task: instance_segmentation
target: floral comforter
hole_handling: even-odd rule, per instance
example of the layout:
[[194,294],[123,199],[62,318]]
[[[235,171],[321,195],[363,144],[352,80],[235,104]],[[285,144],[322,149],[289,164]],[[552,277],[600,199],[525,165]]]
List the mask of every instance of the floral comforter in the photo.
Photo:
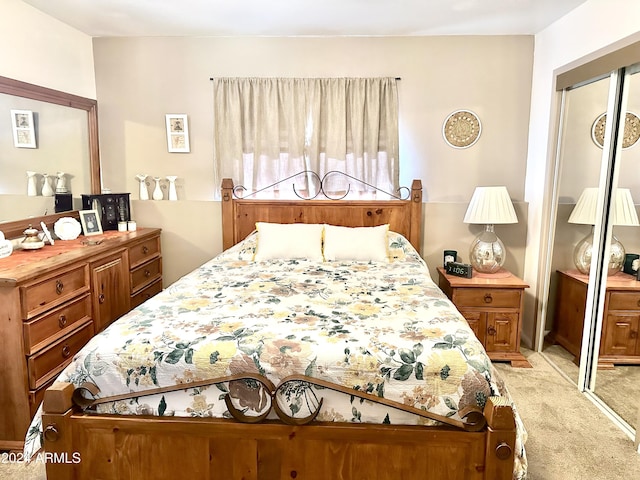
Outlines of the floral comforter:
[[[75,357],[58,379],[80,385],[88,381],[100,388],[99,398],[181,384],[185,389],[99,404],[97,410],[102,413],[224,417],[230,415],[223,398],[228,392],[238,400],[238,409],[249,415],[266,407],[265,393],[252,382],[225,382],[190,388],[191,383],[243,373],[259,374],[277,385],[289,375],[305,375],[457,420],[459,411],[468,406],[482,407],[490,395],[509,396],[481,345],[464,319],[431,279],[427,266],[403,236],[389,233],[391,263],[340,262],[315,262],[300,260],[252,261],[256,241],[253,235],[197,269],[117,321],[91,340]],[[320,398],[324,398],[317,419],[324,421],[412,424],[429,424],[433,420],[302,382],[282,392],[283,409],[291,416],[305,416],[318,407]],[[25,457],[29,458],[40,448],[42,431],[39,410],[26,438]],[[513,478],[524,478],[526,470],[524,451],[525,431],[516,413],[519,432]]]

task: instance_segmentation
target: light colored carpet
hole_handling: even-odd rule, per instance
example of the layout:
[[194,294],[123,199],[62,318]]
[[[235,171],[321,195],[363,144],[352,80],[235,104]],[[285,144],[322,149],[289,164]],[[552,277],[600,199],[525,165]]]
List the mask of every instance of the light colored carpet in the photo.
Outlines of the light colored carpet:
[[[507,363],[497,363],[496,367],[506,382],[528,432],[528,440],[526,446],[529,469],[528,480],[615,480],[640,478],[640,454],[636,453],[633,442],[625,435],[590,401],[579,392],[576,387],[558,373],[539,353],[522,350],[534,368],[528,369],[513,368]],[[33,464],[28,466],[0,464],[0,480],[41,480],[45,478],[43,464]]]
[[523,350],[525,355],[533,366],[533,369],[516,369],[505,363],[495,364],[510,391],[528,432],[528,440],[525,446],[529,465],[529,480],[616,480],[640,478],[640,455],[635,451],[634,444],[626,435],[569,381],[560,375],[539,353]]
[[[621,417],[634,428],[637,428],[638,410],[640,395],[640,365],[617,365],[612,369],[598,369],[596,376],[596,383],[595,394],[599,397]],[[555,365],[577,384],[579,371],[578,367],[573,361],[573,355],[568,352],[560,345],[545,345],[544,352]]]

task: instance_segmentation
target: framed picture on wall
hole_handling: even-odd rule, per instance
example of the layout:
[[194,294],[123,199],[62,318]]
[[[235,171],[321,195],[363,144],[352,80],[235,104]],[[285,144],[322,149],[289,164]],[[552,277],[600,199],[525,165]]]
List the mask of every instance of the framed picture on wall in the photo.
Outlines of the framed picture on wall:
[[18,148],[37,148],[36,143],[34,120],[33,112],[28,110],[13,110],[12,108],[11,112],[14,146]]
[[167,114],[166,117],[167,143],[169,152],[174,152],[183,153],[190,152],[188,129],[188,122],[186,114]]

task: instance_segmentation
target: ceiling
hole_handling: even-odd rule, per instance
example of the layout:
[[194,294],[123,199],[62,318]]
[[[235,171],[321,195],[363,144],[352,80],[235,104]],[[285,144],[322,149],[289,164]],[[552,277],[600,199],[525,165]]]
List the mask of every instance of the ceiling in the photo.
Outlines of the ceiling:
[[497,35],[536,34],[587,0],[306,0],[40,0],[22,0],[27,4],[93,37],[132,36],[383,36],[436,35]]

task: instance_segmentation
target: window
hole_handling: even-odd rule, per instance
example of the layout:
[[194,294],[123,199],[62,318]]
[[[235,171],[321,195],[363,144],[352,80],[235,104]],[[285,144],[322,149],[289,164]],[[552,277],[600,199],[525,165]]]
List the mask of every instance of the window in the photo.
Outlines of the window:
[[[398,126],[397,87],[395,78],[214,78],[214,122],[215,165],[220,178],[229,177],[250,191],[264,189],[279,181],[304,171],[313,171],[321,178],[331,171],[340,171],[375,187],[371,188],[359,182],[348,182],[343,178],[328,178],[322,189],[338,192],[362,193],[376,188],[392,193],[398,188]],[[310,175],[298,175],[293,180],[297,191],[307,190],[307,195],[314,196],[317,185]]]

